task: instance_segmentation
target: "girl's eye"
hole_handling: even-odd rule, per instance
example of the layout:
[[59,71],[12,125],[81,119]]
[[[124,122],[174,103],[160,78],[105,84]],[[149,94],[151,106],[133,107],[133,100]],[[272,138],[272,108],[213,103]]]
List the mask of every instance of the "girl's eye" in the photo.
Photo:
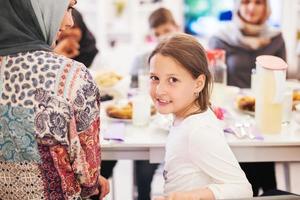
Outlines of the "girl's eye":
[[159,80],[157,76],[150,76],[150,80],[152,81],[156,81]]
[[178,81],[178,79],[173,77],[171,77],[170,79],[169,77],[169,82],[172,83],[174,83]]

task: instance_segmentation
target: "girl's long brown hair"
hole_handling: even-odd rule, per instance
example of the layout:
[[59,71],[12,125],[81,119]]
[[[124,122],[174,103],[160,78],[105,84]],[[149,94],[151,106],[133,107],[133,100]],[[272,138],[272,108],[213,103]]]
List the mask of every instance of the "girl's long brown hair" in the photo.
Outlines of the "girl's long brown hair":
[[172,58],[179,63],[191,74],[194,79],[198,78],[202,73],[206,78],[204,87],[196,100],[202,112],[206,110],[210,105],[209,101],[211,92],[212,84],[212,76],[208,68],[208,63],[205,51],[201,44],[192,36],[185,34],[181,33],[177,33],[159,43],[149,56],[148,62],[149,64],[151,59],[155,54],[160,54],[164,56],[167,56]]

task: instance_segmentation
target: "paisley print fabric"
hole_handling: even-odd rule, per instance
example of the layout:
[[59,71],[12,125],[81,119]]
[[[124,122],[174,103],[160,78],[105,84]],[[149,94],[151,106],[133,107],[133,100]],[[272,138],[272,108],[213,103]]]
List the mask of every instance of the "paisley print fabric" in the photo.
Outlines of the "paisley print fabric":
[[[49,92],[42,89],[36,89],[34,99],[38,104],[35,108],[35,114],[36,112],[34,123],[35,121],[37,137],[42,138],[47,138],[49,145],[53,145],[53,143],[58,142],[61,144],[68,145],[68,127],[70,119],[73,114],[70,105],[67,101],[60,97],[54,96],[49,95]],[[51,138],[53,138],[53,142],[50,143]]]
[[40,161],[40,157],[37,150],[37,143],[35,139],[34,127],[33,120],[33,111],[34,110],[20,107],[16,107],[4,106],[0,105],[0,153],[0,161],[14,162],[31,161],[38,162]]
[[95,100],[100,98],[99,93],[96,92],[98,89],[93,82],[88,81],[88,83],[84,85],[83,85],[81,90],[77,91],[76,96],[76,98],[74,102],[75,110],[75,116],[78,126],[77,124],[77,129],[79,132],[87,129],[93,120],[98,114],[96,110],[93,108],[98,107],[99,107],[99,101]]
[[33,93],[37,87],[41,87],[48,90],[53,91],[54,85],[56,81],[56,72],[60,67],[59,63],[66,65],[61,58],[49,52],[38,51],[40,52],[18,54],[10,56],[4,57],[2,67],[4,64],[3,75],[3,90],[1,95],[2,103],[5,103],[9,105],[20,106],[31,108],[34,108],[33,101]]
[[100,96],[99,91],[87,69],[82,64],[50,52],[40,51],[21,53],[0,58],[0,189],[0,199],[81,199],[97,193],[99,186],[98,179],[100,168],[100,149],[99,132],[100,120],[99,116],[100,106]]
[[[98,175],[97,167],[98,163],[100,162],[100,158],[99,149],[95,148],[99,142],[99,136],[94,134],[93,133],[98,129],[100,121],[96,119],[92,124],[86,132],[86,134],[82,134],[79,136],[81,145],[82,147],[82,151],[84,152],[88,152],[90,156],[84,156],[83,152],[82,154],[81,152],[81,157],[85,159],[87,163],[91,164],[87,166],[83,166],[82,170],[80,170],[82,174],[78,177],[80,178],[82,182],[90,183],[83,186],[82,191],[82,196],[86,196],[97,188],[94,186],[98,184],[92,181],[98,181],[96,178]],[[75,163],[74,166],[77,169],[81,169],[75,165],[77,165],[80,163]],[[86,179],[89,178],[90,180]]]

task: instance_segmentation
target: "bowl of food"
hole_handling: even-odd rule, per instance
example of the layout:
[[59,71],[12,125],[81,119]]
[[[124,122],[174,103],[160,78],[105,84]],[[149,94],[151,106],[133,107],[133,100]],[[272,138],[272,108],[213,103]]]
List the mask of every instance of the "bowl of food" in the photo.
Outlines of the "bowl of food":
[[246,95],[244,96],[238,96],[236,100],[236,108],[240,111],[246,114],[248,114],[254,116],[255,112],[255,98],[251,96]]
[[112,87],[118,83],[123,77],[115,72],[111,71],[106,71],[108,72],[100,72],[96,73],[95,78],[94,76],[95,81],[100,88],[105,88]]
[[115,72],[111,71],[101,71],[99,72],[95,72],[93,76],[93,77],[101,92],[101,93],[105,95],[104,99],[109,99],[109,98],[106,94],[113,96],[113,99],[122,99],[127,97],[127,93],[129,88],[129,77],[124,77]]
[[[247,94],[243,94],[245,95],[240,95],[236,98],[235,105],[236,103],[235,107],[240,111],[247,114],[252,115],[254,116],[255,112],[255,97],[252,97],[254,96]],[[299,112],[300,112],[300,90],[294,90],[292,94],[292,111]],[[297,108],[296,108],[298,105],[298,111]]]

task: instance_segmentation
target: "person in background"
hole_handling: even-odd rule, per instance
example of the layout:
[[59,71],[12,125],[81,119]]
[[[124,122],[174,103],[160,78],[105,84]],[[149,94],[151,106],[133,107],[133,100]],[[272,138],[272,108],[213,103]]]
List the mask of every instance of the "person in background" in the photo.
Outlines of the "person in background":
[[85,23],[82,16],[78,10],[74,9],[72,13],[73,18],[74,22],[74,26],[73,27],[62,32],[58,38],[56,47],[54,48],[54,52],[65,56],[73,59],[84,64],[85,66],[89,68],[98,52],[96,45],[96,40],[93,34],[90,32]]
[[173,114],[174,120],[167,139],[164,170],[164,178],[165,180],[164,191],[166,198],[162,197],[157,199],[187,200],[194,199],[227,199],[248,198],[252,197],[252,191],[251,186],[233,154],[223,134],[223,130],[216,117],[209,105],[210,97],[210,91],[212,87],[212,76],[208,68],[208,63],[205,50],[195,38],[186,34],[176,34],[159,43],[149,57],[150,71],[150,94],[155,106],[159,113],[164,114]]
[[[153,35],[154,35],[155,39],[159,41],[160,40],[167,36],[167,35],[175,33],[180,31],[179,27],[176,22],[170,10],[162,7],[157,9],[151,13],[148,19],[149,26]],[[150,52],[146,52],[137,56],[134,60],[130,71],[130,75],[132,76],[136,75],[137,76],[140,71],[148,71],[149,67],[147,62]]]
[[[284,40],[280,31],[268,25],[267,22],[271,12],[270,5],[268,0],[238,0],[236,3],[236,7],[232,23],[230,23],[217,32],[218,33],[209,40],[209,47],[213,49],[224,49],[226,52],[227,76],[227,85],[237,86],[241,88],[250,88],[251,84],[251,72],[255,65],[256,57],[260,55],[274,55],[286,60],[286,52]],[[276,189],[276,181],[274,163],[270,162],[264,163],[240,163],[242,168],[245,172],[249,181],[252,185],[254,196],[258,196],[259,189],[266,191]]]
[[84,65],[66,57],[53,52],[51,47],[62,32],[73,26],[72,11],[77,0],[53,0],[49,1],[39,0],[0,0],[0,25],[1,29],[0,40],[0,122],[0,199],[82,199],[101,192],[100,200],[109,192],[109,185],[106,179],[100,176],[100,146],[99,135],[100,119],[99,115],[100,107],[100,93],[90,74]]
[[[151,31],[157,40],[161,40],[168,35],[173,34],[179,31],[179,27],[176,22],[170,10],[163,8],[158,8],[157,10],[153,11],[150,15],[148,20]],[[136,181],[138,197],[137,200],[150,200],[151,188],[151,183],[155,172],[159,164],[150,164],[149,161],[135,161],[134,164]],[[130,73],[132,77],[136,76],[137,78],[139,72],[149,72],[148,58],[151,52],[147,52],[136,57],[133,63]]]
[[255,66],[256,57],[262,55],[274,55],[286,60],[286,51],[285,44],[281,32],[277,29],[267,24],[267,20],[271,13],[270,5],[268,0],[238,0],[236,3],[232,22],[227,24],[218,31],[217,34],[210,38],[209,43],[209,47],[213,49],[218,48],[226,50],[227,77],[228,85],[237,86],[241,88],[250,88],[251,80],[250,81],[251,71]]
[[79,51],[80,46],[79,43],[81,39],[82,35],[81,30],[78,28],[72,27],[69,29],[63,31],[65,32],[62,32],[56,42],[56,44],[53,50],[54,52],[58,54],[63,55],[69,58],[74,58],[79,55],[80,52]]

